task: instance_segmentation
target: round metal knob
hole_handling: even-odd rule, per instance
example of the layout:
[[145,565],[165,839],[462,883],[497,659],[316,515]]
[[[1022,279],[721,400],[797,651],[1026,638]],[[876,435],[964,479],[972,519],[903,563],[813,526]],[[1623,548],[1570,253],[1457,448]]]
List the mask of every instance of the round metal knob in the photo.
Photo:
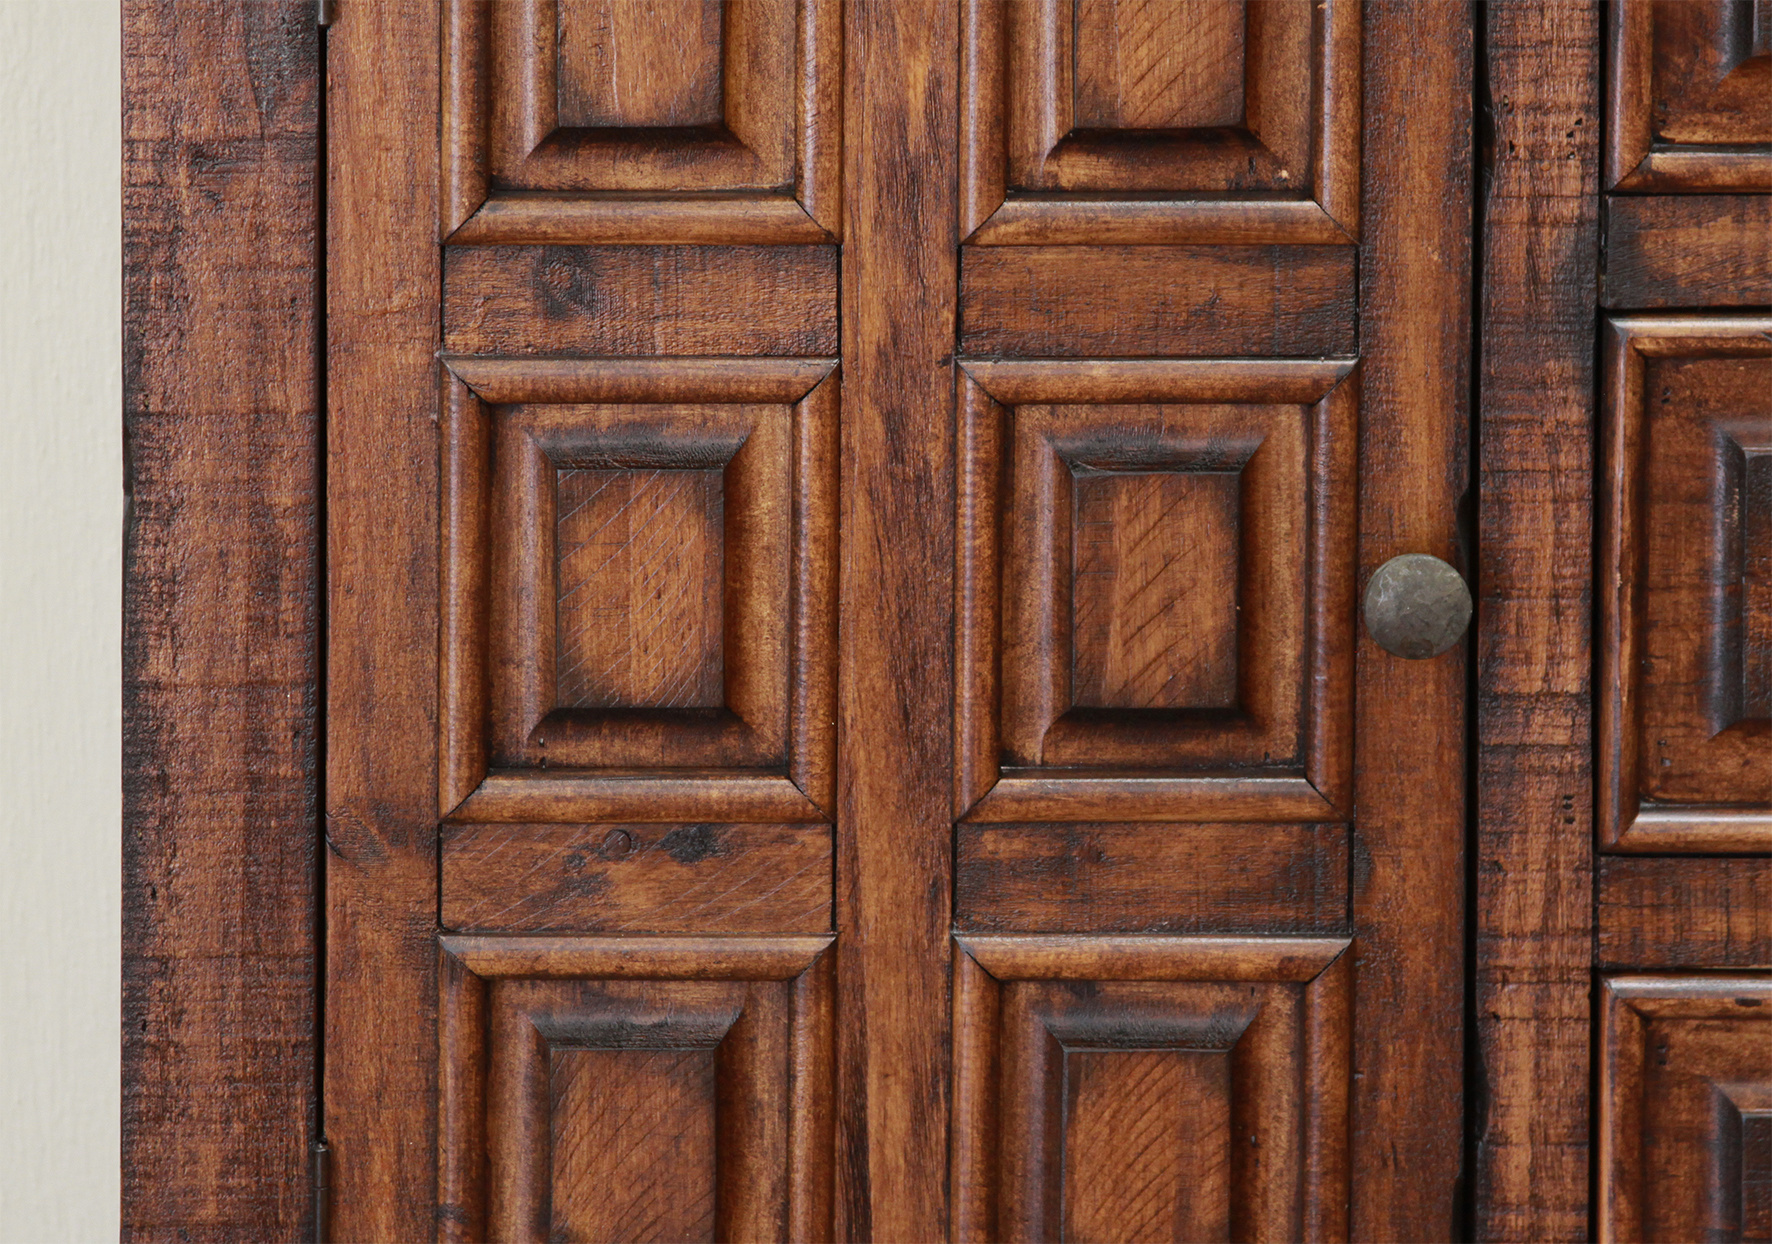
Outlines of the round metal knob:
[[1423,659],[1437,656],[1455,645],[1464,634],[1473,612],[1472,597],[1460,573],[1441,558],[1424,554],[1405,554],[1386,561],[1371,577],[1364,598],[1364,623],[1373,640],[1388,652],[1407,659]]

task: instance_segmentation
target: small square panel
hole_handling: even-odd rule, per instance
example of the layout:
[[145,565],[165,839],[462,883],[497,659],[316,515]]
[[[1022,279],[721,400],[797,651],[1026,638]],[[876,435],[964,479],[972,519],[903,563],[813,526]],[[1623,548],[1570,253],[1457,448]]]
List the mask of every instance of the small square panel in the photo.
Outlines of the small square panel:
[[[833,604],[827,567],[835,534],[836,383],[828,362],[800,360],[497,360],[450,356],[455,377],[446,412],[442,803],[459,820],[705,819],[704,799],[725,798],[728,820],[782,823],[821,818],[831,796]],[[660,770],[674,774],[675,787],[646,796],[623,785]]]
[[1601,668],[1597,767],[1602,841],[1622,850],[1750,851],[1772,848],[1772,599],[1767,570],[1772,561],[1772,349],[1767,343],[1772,322],[1760,317],[1694,319],[1614,321],[1608,351],[1600,562]]
[[563,708],[645,707],[668,708],[722,707],[723,498],[723,472],[703,470],[606,470],[566,468],[556,472],[556,704]]
[[1090,820],[1335,819],[1347,787],[1351,630],[1354,389],[1342,386],[1348,365],[1198,361],[1089,363],[982,361],[967,364],[961,453],[960,806],[970,820]]

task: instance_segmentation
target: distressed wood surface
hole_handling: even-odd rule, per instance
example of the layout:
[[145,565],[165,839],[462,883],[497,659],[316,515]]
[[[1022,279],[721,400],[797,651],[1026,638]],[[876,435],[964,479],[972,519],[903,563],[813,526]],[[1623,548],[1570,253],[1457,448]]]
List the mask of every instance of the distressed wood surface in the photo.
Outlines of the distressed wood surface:
[[1344,931],[1348,923],[1346,829],[1341,826],[1264,826],[1253,833],[1248,825],[1077,824],[1073,825],[960,825],[956,835],[956,925],[963,930],[980,932],[1323,933]]
[[123,4],[124,424],[130,495],[124,588],[121,1232],[124,1240],[298,1239],[312,1231],[308,1147],[316,1132],[316,929],[319,430],[316,355],[318,58],[311,3],[129,0]]
[[1481,203],[1484,254],[1480,389],[1481,429],[1477,659],[1475,1051],[1488,1102],[1475,1153],[1473,1239],[1529,1241],[1588,1239],[1589,968],[1592,909],[1591,604],[1596,265],[1599,251],[1599,14],[1586,6],[1515,3],[1490,5],[1487,28],[1493,146],[1489,179]]
[[952,600],[948,590],[953,564],[955,270],[957,12],[953,5],[851,4],[845,12],[845,247],[842,284],[844,437],[839,494],[842,503],[838,699],[838,1061],[837,1236],[856,1239],[939,1239],[947,1225],[949,942],[951,916]]

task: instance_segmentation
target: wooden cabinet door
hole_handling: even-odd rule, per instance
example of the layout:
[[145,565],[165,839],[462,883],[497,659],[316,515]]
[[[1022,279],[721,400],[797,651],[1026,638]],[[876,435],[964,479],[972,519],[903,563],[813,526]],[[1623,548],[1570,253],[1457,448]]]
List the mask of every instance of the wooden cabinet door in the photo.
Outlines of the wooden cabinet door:
[[1404,553],[1464,564],[1457,519],[1468,478],[1472,31],[1467,5],[1284,0],[904,0],[340,0],[327,51],[327,821],[324,1110],[335,1239],[1437,1239],[1453,1235],[1463,1127],[1464,647],[1404,660],[1367,636],[1359,603],[1375,570]]

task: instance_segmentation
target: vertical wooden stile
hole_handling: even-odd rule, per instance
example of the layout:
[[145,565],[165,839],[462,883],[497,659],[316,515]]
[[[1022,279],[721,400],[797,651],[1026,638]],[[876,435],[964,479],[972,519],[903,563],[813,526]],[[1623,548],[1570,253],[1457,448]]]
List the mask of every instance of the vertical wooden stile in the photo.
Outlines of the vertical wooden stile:
[[[1356,931],[1352,1237],[1363,1241],[1452,1238],[1461,1155],[1458,1130],[1446,1124],[1461,1113],[1464,940],[1464,665],[1461,648],[1433,661],[1398,661],[1362,633],[1357,654],[1353,918]],[[1472,43],[1469,7],[1453,3],[1370,5],[1365,14],[1364,188],[1360,275],[1362,380],[1359,559],[1361,582],[1393,555],[1427,552],[1463,567],[1456,514],[1468,482]],[[1420,54],[1395,55],[1406,44]]]
[[955,283],[957,5],[860,2],[847,6],[845,48],[845,251],[842,280],[844,414],[840,536],[838,865],[838,1100],[844,1103],[838,1146],[838,1238],[861,1240],[936,1239],[946,1231],[951,834],[952,540]]

